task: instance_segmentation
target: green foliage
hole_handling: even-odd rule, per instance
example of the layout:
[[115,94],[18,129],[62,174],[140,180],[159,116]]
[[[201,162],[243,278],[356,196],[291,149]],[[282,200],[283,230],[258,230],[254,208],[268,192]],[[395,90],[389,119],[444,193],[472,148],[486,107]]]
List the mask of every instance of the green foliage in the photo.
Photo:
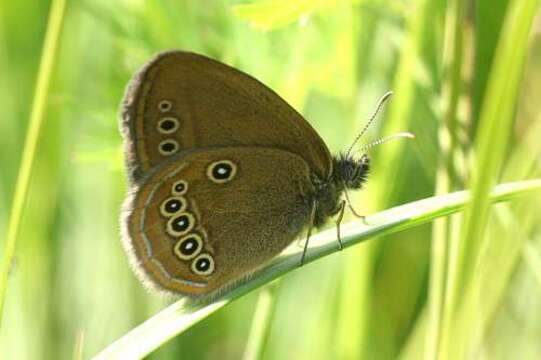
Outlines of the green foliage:
[[[0,232],[0,303],[4,303],[0,333],[0,357],[9,359],[90,358],[126,334],[128,349],[140,355],[162,345],[148,357],[158,359],[181,358],[200,359],[224,358],[305,359],[417,359],[506,358],[537,359],[541,357],[541,231],[539,192],[497,205],[488,205],[494,184],[541,177],[541,116],[537,96],[541,91],[541,39],[531,24],[539,13],[539,0],[462,1],[322,0],[197,1],[191,0],[121,1],[68,0],[62,15],[62,0],[0,2],[0,107]],[[334,226],[315,238],[312,256],[322,259],[293,272],[293,262],[240,288],[237,300],[224,308],[221,301],[187,314],[184,305],[146,293],[131,272],[119,242],[118,217],[125,187],[117,119],[118,105],[129,77],[155,52],[177,47],[203,53],[240,68],[267,83],[309,119],[334,153],[347,148],[381,95],[391,89],[396,95],[364,138],[365,142],[399,131],[415,132],[416,140],[386,144],[373,150],[373,172],[365,191],[350,194],[357,210],[367,215],[430,196],[471,188],[474,197],[464,214],[432,213],[446,218],[422,217],[396,225],[401,213],[387,213],[386,221],[395,225],[390,233],[328,257],[334,250]],[[256,287],[280,274],[281,280],[258,300]],[[368,235],[345,226],[343,235],[354,243]],[[140,352],[132,334],[138,334],[153,345]],[[329,248],[319,248],[318,239],[327,239]]]
[[[185,299],[181,300],[162,311],[118,340],[95,357],[95,359],[124,358],[141,358],[148,354],[173,336],[184,332],[230,302],[292,270],[299,269],[299,260],[304,252],[301,248],[290,251],[286,251],[249,279],[207,303],[189,301]],[[345,248],[374,237],[403,231],[431,221],[439,217],[447,216],[463,209],[470,199],[469,193],[462,191],[422,200],[400,206],[366,217],[365,221],[352,222],[342,227],[342,243]],[[245,357],[258,359],[261,355],[275,307],[276,288],[278,283],[274,283],[261,291]],[[507,201],[518,196],[541,190],[541,180],[526,181],[499,185],[488,198],[490,202]],[[305,264],[338,251],[335,229],[330,229],[311,238],[311,247],[305,258]]]

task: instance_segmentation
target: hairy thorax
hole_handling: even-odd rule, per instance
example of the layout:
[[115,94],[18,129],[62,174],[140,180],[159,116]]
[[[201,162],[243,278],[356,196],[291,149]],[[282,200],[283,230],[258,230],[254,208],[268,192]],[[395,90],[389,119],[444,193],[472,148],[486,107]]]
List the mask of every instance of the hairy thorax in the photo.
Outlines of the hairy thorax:
[[317,227],[321,226],[332,216],[337,214],[343,205],[342,202],[342,194],[348,189],[354,190],[361,189],[368,176],[370,165],[369,157],[366,154],[357,159],[352,156],[342,154],[333,158],[333,171],[331,175],[328,179],[320,179],[316,176],[313,176],[312,181],[315,190],[311,200],[315,204],[316,208],[313,225]]

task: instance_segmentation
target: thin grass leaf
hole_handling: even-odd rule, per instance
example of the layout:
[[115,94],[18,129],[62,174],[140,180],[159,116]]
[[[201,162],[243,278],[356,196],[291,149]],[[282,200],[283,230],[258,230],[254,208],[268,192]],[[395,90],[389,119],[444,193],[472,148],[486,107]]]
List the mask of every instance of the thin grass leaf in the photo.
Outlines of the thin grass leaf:
[[273,318],[276,307],[277,293],[280,285],[278,281],[277,281],[264,288],[260,292],[252,324],[246,345],[245,351],[243,356],[243,360],[252,360],[261,359],[268,339]]
[[536,249],[531,243],[526,243],[523,249],[523,255],[522,255],[532,274],[536,280],[541,292],[541,256]]
[[53,0],[51,5],[48,22],[38,74],[32,108],[28,125],[26,138],[14,194],[2,259],[0,266],[0,325],[4,306],[10,271],[15,253],[17,238],[27,195],[39,138],[44,118],[45,108],[47,101],[50,81],[57,54],[59,40],[62,29],[66,4],[64,0]]
[[[447,193],[457,188],[457,181],[458,175],[455,170],[454,156],[459,152],[458,139],[458,106],[462,88],[464,55],[464,39],[465,35],[464,28],[466,17],[466,0],[455,0],[447,2],[446,25],[446,34],[444,44],[443,68],[444,78],[442,96],[444,100],[444,120],[440,126],[440,135],[439,139],[441,152],[440,161],[436,178],[436,194]],[[445,278],[449,243],[451,240],[452,218],[443,218],[434,222],[432,230],[433,238],[431,249],[431,254],[428,299],[428,309],[425,356],[427,360],[436,358],[438,351],[443,309],[443,302],[445,294]]]
[[[209,304],[194,304],[183,299],[163,310],[113,343],[96,356],[94,360],[113,359],[138,359],[147,355],[173,337],[185,331],[232,301],[289,272],[299,268],[299,260],[303,249],[293,246],[251,278]],[[462,191],[433,197],[398,206],[367,217],[367,226],[361,221],[350,222],[342,227],[342,240],[345,248],[375,237],[391,234],[425,224],[437,218],[455,213],[463,209],[470,199],[469,191]],[[530,192],[541,190],[541,179],[536,179],[499,185],[492,191],[489,198],[491,202],[507,201]],[[311,245],[305,259],[307,264],[323,257],[337,252],[336,229],[330,229],[314,236],[310,241]]]
[[490,241],[484,236],[489,213],[489,195],[490,189],[502,167],[508,141],[520,83],[531,25],[538,6],[539,0],[524,0],[513,2],[506,19],[483,104],[476,146],[476,160],[473,167],[472,186],[473,199],[465,214],[460,240],[456,245],[456,258],[451,258],[449,263],[448,282],[449,293],[445,304],[442,335],[442,355],[451,359],[468,357],[474,332],[473,325],[482,326],[469,316],[474,310],[466,305],[462,321],[454,317],[459,306],[470,301],[473,307],[474,299],[464,300],[464,290],[475,275],[474,269],[477,264],[479,251],[483,241]]
[[[344,305],[339,309],[347,313],[340,316],[341,321],[352,319],[349,324],[341,325],[342,329],[351,329],[351,338],[342,332],[342,338],[336,341],[340,347],[337,351],[346,358],[385,356],[392,356],[395,344],[391,336],[380,336],[381,342],[373,342],[371,336],[378,330],[385,331],[393,327],[402,327],[397,323],[383,325],[376,310],[378,305],[375,299],[375,276],[376,262],[381,250],[379,243],[369,243],[362,252],[356,251],[358,255],[348,254],[346,261],[346,272],[343,283],[356,276],[356,280],[347,282],[347,288],[350,298],[342,300]],[[411,122],[414,118],[411,114],[415,104],[415,95],[418,79],[411,74],[418,75],[418,69],[423,68],[422,49],[427,40],[427,34],[433,20],[434,2],[422,0],[415,3],[411,16],[407,17],[405,37],[397,58],[397,65],[391,88],[394,93],[393,98],[389,105],[388,116],[381,123],[381,134],[386,135],[411,130]],[[409,145],[406,141],[399,141],[390,146],[382,146],[374,156],[374,163],[385,164],[384,169],[373,173],[369,190],[363,194],[363,205],[368,204],[381,208],[390,206],[404,185],[408,178],[403,171],[407,166],[403,160],[404,148]],[[381,7],[394,2],[387,1]],[[382,351],[388,351],[384,356]],[[394,179],[390,183],[387,179]]]

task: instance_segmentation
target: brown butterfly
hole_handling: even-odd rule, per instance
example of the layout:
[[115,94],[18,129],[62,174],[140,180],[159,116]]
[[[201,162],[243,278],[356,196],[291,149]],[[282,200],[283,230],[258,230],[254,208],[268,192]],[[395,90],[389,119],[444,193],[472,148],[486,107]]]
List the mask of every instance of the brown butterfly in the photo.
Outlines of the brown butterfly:
[[252,273],[278,254],[306,228],[317,227],[344,209],[343,194],[346,189],[359,189],[365,181],[370,168],[368,155],[355,158],[348,154],[332,158],[324,142],[306,120],[273,91],[252,77],[231,67],[198,54],[175,51],[161,53],[145,65],[133,78],[124,98],[121,122],[131,191],[125,202],[122,224],[123,242],[137,273],[147,286],[167,292],[195,297],[203,297],[221,290]]

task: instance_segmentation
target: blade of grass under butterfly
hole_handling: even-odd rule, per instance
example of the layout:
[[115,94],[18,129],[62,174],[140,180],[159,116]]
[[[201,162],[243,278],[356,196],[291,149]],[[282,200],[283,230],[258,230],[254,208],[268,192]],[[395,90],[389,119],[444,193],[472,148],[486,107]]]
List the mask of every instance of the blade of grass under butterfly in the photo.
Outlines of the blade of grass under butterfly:
[[[298,269],[300,256],[302,249],[292,246],[271,263],[248,280],[220,296],[209,304],[195,304],[182,300],[163,310],[110,345],[97,355],[93,359],[136,359],[144,357],[173,337],[185,331],[232,301],[269,282],[293,270]],[[470,198],[468,190],[428,198],[392,208],[373,215],[366,218],[368,226],[361,221],[350,222],[342,227],[342,235],[344,247],[348,247],[377,236],[393,234],[431,221],[437,218],[455,213],[463,209]],[[497,185],[488,198],[493,202],[507,201],[530,192],[541,190],[541,179]],[[306,256],[306,264],[328,255],[337,252],[335,229],[330,229],[314,236],[310,241],[311,246]]]
[[3,254],[0,266],[0,325],[2,316],[10,271],[16,247],[16,241],[30,181],[38,141],[44,117],[50,80],[54,65],[64,18],[66,0],[53,0],[51,5],[48,22],[38,74],[33,102],[20,166],[9,219]]

